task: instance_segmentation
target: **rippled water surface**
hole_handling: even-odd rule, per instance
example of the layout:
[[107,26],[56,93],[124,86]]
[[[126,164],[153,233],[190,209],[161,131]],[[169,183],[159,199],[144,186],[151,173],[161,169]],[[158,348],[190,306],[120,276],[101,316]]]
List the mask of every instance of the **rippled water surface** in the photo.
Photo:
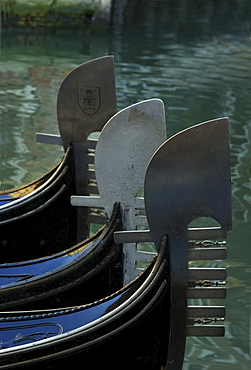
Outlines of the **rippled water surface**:
[[35,143],[35,132],[57,133],[56,104],[57,91],[60,83],[68,71],[79,64],[96,57],[111,54],[115,56],[118,109],[141,100],[156,97],[161,98],[165,103],[168,136],[194,124],[226,115],[230,118],[233,203],[233,229],[228,238],[228,259],[216,265],[228,267],[226,336],[222,338],[188,338],[184,369],[194,370],[209,369],[249,369],[251,345],[250,316],[251,293],[250,288],[251,264],[250,229],[251,195],[250,191],[251,161],[251,36],[250,32],[251,6],[250,1],[191,1],[127,1],[119,1],[113,17],[114,23],[106,33],[94,29],[77,33],[72,32],[40,33],[29,30],[11,30],[2,26],[0,63],[0,122],[1,168],[0,173],[1,189],[17,186],[36,178],[57,163],[63,153],[61,148]]

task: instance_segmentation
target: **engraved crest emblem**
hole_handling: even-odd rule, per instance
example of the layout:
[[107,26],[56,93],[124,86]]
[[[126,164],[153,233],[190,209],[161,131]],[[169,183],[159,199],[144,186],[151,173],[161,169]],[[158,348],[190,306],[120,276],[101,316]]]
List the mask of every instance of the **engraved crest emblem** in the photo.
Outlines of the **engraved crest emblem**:
[[78,87],[78,102],[80,107],[83,111],[85,113],[88,115],[94,115],[99,110],[100,106],[100,88],[96,87]]

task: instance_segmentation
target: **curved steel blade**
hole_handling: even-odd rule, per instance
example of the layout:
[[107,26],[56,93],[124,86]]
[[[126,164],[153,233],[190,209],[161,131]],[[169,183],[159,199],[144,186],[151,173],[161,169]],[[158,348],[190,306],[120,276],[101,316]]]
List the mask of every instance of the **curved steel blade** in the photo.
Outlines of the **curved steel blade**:
[[187,227],[190,222],[198,217],[210,217],[214,219],[227,231],[231,229],[231,189],[230,156],[228,122],[227,117],[206,122],[189,128],[175,135],[164,143],[156,152],[148,166],[145,181],[145,199],[147,216],[153,238],[157,247],[165,234],[180,235],[186,233]]
[[95,161],[96,177],[100,196],[109,217],[110,217],[114,202],[119,201],[124,211],[125,225],[127,229],[134,228],[136,225],[130,225],[128,212],[132,212],[135,217],[135,198],[137,194],[144,186],[144,179],[146,170],[149,160],[154,152],[164,141],[166,137],[166,127],[165,120],[164,105],[162,101],[158,99],[150,99],[130,106],[122,110],[112,117],[104,127],[101,133],[96,149]]
[[66,147],[70,144],[83,143],[91,132],[101,130],[110,117],[116,113],[116,96],[114,70],[114,60],[113,56],[106,56],[84,63],[76,68],[68,74],[62,83],[58,94],[57,109],[59,130],[61,135],[64,147]]
[[[64,148],[72,144],[74,155],[75,164],[76,192],[79,195],[89,195],[88,186],[88,135],[93,132],[100,131],[104,125],[116,112],[116,97],[114,71],[114,60],[113,56],[106,56],[85,63],[79,66],[69,73],[64,80],[59,90],[57,104],[58,124],[61,137]],[[88,235],[88,226],[86,222],[88,210],[78,208],[78,242]]]
[[162,237],[168,234],[170,259],[170,282],[171,286],[170,301],[170,336],[166,369],[178,370],[182,369],[185,348],[186,336],[187,285],[188,279],[188,245],[187,228],[190,222],[198,217],[209,217],[215,219],[220,224],[222,229],[226,231],[231,230],[231,190],[228,118],[222,118],[200,124],[183,131],[165,142],[154,155],[148,167],[145,179],[145,207],[151,234],[157,248],[159,248]]

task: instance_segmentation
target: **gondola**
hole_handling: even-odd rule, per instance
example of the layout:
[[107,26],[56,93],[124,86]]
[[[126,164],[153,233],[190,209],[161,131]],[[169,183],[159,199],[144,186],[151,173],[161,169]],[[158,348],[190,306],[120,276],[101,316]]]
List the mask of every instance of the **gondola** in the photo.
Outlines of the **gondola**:
[[[74,194],[89,194],[90,171],[88,169],[87,163],[92,156],[88,145],[94,142],[87,139],[93,131],[100,131],[104,124],[116,111],[116,101],[114,75],[113,57],[103,57],[86,63],[76,68],[68,74],[62,83],[58,95],[58,124],[61,135],[60,140],[65,150],[64,158],[55,168],[34,182],[16,189],[1,192],[0,213],[1,257],[0,262],[15,262],[39,257],[55,253],[72,246],[89,236],[89,227],[88,210],[83,211],[80,219],[80,212],[70,205],[70,196]],[[88,111],[83,103],[87,99],[99,105],[97,111]],[[85,86],[95,86],[98,91],[94,100],[90,95],[89,90],[85,91]],[[78,125],[80,121],[82,125],[80,132]],[[82,89],[78,90],[75,81]],[[72,121],[67,120],[70,113]],[[82,166],[78,164],[81,156]],[[108,95],[110,101],[106,100]],[[65,111],[67,105],[67,115]]]
[[[160,369],[161,363],[164,363],[164,342],[167,346],[168,320],[168,306],[169,302],[168,295],[167,258],[164,246],[157,259],[135,280],[120,290],[108,297],[88,305],[43,312],[15,312],[15,317],[10,313],[1,314],[1,345],[0,368],[13,368],[27,365],[31,368],[38,369],[58,368],[63,365],[70,366],[74,357],[74,362],[90,369],[96,369],[105,366],[110,369],[119,368],[123,369],[132,368],[136,365],[142,368]],[[147,342],[142,339],[148,338]]]
[[[231,189],[228,120],[224,118],[207,122],[187,129],[166,141],[154,154],[147,167],[144,184],[145,194],[144,200],[147,218],[150,229],[143,231],[136,230],[118,231],[114,233],[115,243],[128,243],[144,241],[154,241],[157,254],[143,272],[128,284],[107,297],[85,305],[68,306],[59,308],[28,311],[0,312],[0,369],[29,368],[38,369],[57,369],[77,363],[86,368],[91,369],[106,367],[110,369],[182,369],[186,336],[224,336],[224,326],[216,324],[225,316],[224,306],[187,306],[187,298],[225,298],[226,288],[210,286],[210,282],[221,280],[225,273],[224,269],[189,269],[188,260],[223,259],[226,253],[225,247],[219,247],[220,243],[212,239],[223,239],[231,228]],[[216,220],[219,226],[190,228],[190,223],[199,217],[206,217]],[[210,238],[206,248],[201,247],[202,241]],[[203,277],[207,280],[207,285],[200,284]],[[203,327],[202,322],[213,323]],[[204,176],[210,171],[211,177]]]
[[[67,121],[67,127],[71,134],[62,133],[61,137],[46,135],[42,135],[42,143],[45,137],[53,137],[53,141],[65,145],[65,154],[60,164],[36,181],[20,188],[2,192],[6,202],[0,208],[1,255],[0,266],[1,294],[0,305],[3,310],[12,307],[31,307],[39,299],[40,307],[50,299],[50,306],[57,307],[62,305],[67,296],[67,302],[74,304],[78,290],[76,286],[81,284],[86,293],[81,297],[83,302],[97,299],[104,294],[109,295],[113,290],[121,287],[121,250],[113,241],[112,235],[114,231],[121,227],[121,219],[118,205],[115,209],[110,221],[106,217],[102,217],[90,215],[88,210],[81,212],[70,204],[70,198],[72,194],[88,194],[90,189],[79,186],[79,179],[86,182],[90,180],[95,190],[95,183],[90,175],[93,171],[85,167],[85,162],[93,163],[93,155],[96,142],[89,140],[88,136],[93,131],[100,130],[106,121],[115,110],[116,106],[114,83],[113,57],[104,57],[84,64],[73,70],[65,79],[60,88],[58,96],[58,109],[59,129],[65,131],[65,119],[64,108],[61,101],[67,96],[68,101],[67,114],[72,113],[74,124],[81,120],[82,130],[71,136],[74,129]],[[92,119],[79,102],[80,98],[75,89],[76,80],[80,86],[91,85],[98,86],[100,102],[98,112],[90,112]],[[89,227],[91,222],[102,224],[95,227],[100,230],[89,237]],[[79,148],[83,149],[81,159],[84,163],[79,171]],[[109,102],[102,98],[104,94],[109,96]],[[86,113],[88,118],[88,125],[84,125]],[[91,288],[83,283],[88,280],[91,284]],[[71,289],[71,300],[67,293]],[[76,143],[80,136],[82,141]],[[76,146],[78,152],[76,156]],[[98,116],[93,117],[94,113]]]

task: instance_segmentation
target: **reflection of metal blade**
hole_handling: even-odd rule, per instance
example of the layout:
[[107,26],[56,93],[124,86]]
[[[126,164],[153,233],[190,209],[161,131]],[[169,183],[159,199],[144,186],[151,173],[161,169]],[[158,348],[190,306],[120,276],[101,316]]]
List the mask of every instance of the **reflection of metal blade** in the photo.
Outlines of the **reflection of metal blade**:
[[[170,255],[171,285],[170,335],[167,368],[178,369],[182,368],[185,347],[186,335],[223,335],[224,327],[210,326],[201,331],[197,326],[186,331],[187,326],[187,298],[196,293],[197,298],[209,297],[225,298],[225,288],[205,288],[187,289],[188,279],[188,236],[187,229],[191,221],[199,217],[209,217],[216,220],[223,235],[231,228],[231,196],[230,157],[228,123],[227,118],[222,118],[200,124],[183,131],[165,142],[157,151],[149,164],[145,180],[145,199],[146,211],[151,234],[158,249],[163,235],[168,235]],[[208,227],[204,232],[203,237],[207,239],[211,238],[211,231]],[[214,257],[214,251],[211,251],[210,259]],[[196,236],[196,230],[192,233]]]
[[1,273],[0,278],[0,284],[1,286],[12,283],[17,282],[19,282],[28,279],[32,278],[35,275],[33,274],[29,274],[11,275],[2,275]]
[[18,324],[11,326],[0,327],[1,338],[0,345],[0,349],[12,348],[12,347],[24,344],[36,342],[40,340],[52,337],[63,333],[63,327],[59,324],[52,322],[45,322],[37,324],[31,323],[27,325],[18,325]]

